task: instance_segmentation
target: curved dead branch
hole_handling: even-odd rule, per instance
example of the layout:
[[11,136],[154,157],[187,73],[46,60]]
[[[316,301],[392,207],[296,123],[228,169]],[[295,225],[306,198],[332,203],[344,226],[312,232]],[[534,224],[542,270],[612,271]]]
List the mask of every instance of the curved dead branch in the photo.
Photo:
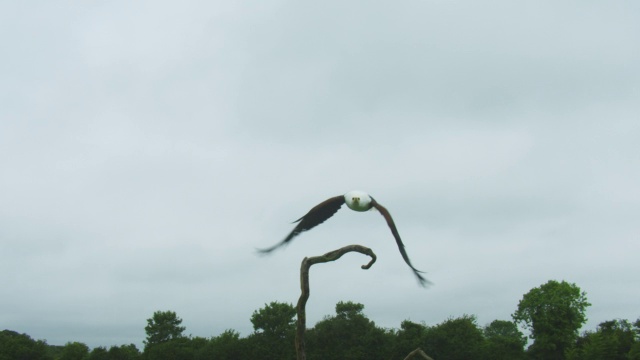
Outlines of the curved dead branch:
[[403,360],[407,360],[412,359],[419,356],[421,358],[427,360],[434,360],[426,354],[421,348],[417,348],[417,349],[408,354],[408,356]]
[[359,245],[349,245],[344,247],[327,253],[323,255],[303,259],[300,272],[301,294],[297,304],[297,328],[295,341],[297,357],[298,360],[306,360],[304,337],[306,329],[306,304],[310,294],[309,283],[309,270],[311,266],[320,263],[324,263],[337,260],[345,254],[349,252],[358,252],[371,257],[370,263],[361,266],[362,269],[369,269],[375,262],[377,258],[374,252],[369,248]]

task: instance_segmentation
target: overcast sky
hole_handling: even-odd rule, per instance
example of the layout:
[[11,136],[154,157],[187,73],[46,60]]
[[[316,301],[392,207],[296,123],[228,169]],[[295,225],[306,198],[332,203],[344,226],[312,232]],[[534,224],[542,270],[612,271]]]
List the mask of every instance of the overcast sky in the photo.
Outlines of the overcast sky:
[[[432,325],[465,314],[476,314],[480,326],[497,319],[509,320],[523,294],[551,279],[576,283],[591,301],[586,330],[613,318],[636,320],[640,314],[640,4],[636,1],[481,1],[413,0],[392,2],[370,1],[186,1],[0,2],[0,93],[0,329],[11,329],[55,345],[77,340],[93,347],[134,343],[142,347],[146,322],[156,310],[175,310],[192,336],[212,337],[229,328],[250,335],[252,312],[273,301],[297,303],[300,260],[354,243],[373,248],[379,260],[368,272],[359,268],[369,259],[357,253],[311,268],[311,297],[307,306],[309,327],[331,313],[339,300],[364,303],[364,313],[379,326],[397,329],[404,318]],[[331,219],[268,257],[255,256],[255,248],[271,246],[292,230],[292,222],[322,200],[356,189],[367,191],[391,211],[414,265],[434,283],[429,289],[421,288],[401,257],[383,218],[377,212],[357,213],[344,208]]]

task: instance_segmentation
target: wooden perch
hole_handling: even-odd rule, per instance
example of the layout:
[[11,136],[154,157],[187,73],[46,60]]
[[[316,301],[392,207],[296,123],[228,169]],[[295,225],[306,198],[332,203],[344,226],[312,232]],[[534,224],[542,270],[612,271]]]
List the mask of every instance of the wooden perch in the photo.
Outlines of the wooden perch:
[[361,266],[362,269],[369,269],[375,262],[377,258],[374,252],[369,248],[359,245],[349,245],[344,247],[327,253],[323,255],[303,259],[300,272],[301,294],[297,304],[297,326],[295,343],[297,356],[297,360],[306,360],[305,346],[304,337],[306,329],[306,304],[310,294],[309,281],[309,270],[312,265],[320,263],[324,263],[337,260],[345,254],[349,252],[358,252],[371,257],[370,263]]
[[426,354],[421,348],[417,348],[417,349],[408,354],[408,356],[403,360],[408,360],[413,358],[415,357],[419,357],[426,360],[434,360]]

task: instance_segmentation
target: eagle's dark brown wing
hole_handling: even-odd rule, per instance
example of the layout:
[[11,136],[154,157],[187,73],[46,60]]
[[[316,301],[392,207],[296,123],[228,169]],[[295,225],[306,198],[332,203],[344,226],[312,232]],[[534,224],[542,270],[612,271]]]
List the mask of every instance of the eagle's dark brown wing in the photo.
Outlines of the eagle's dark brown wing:
[[345,202],[344,195],[333,197],[326,200],[312,208],[309,212],[293,223],[298,222],[297,225],[285,239],[273,246],[265,249],[258,249],[258,252],[265,254],[270,252],[288,243],[296,236],[302,232],[309,230],[325,221],[335,214]]
[[412,265],[408,256],[406,252],[405,247],[401,239],[394,222],[388,210],[372,198],[372,207],[376,208],[382,215],[385,219],[395,239],[398,246],[400,252],[403,258],[407,265],[411,268],[418,279],[420,283],[423,287],[431,283],[421,275],[422,272],[418,270]]

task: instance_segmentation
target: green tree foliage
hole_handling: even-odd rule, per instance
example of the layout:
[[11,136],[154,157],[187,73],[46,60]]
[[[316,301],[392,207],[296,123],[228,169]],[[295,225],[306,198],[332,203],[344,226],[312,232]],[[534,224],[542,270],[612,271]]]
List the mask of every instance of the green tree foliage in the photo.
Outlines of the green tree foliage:
[[195,360],[197,354],[200,350],[191,338],[180,336],[151,345],[146,347],[142,356],[143,359],[154,360]]
[[[581,337],[571,337],[585,320],[584,313],[588,305],[585,294],[572,284],[551,281],[524,295],[514,316],[515,322],[496,320],[482,328],[477,325],[476,317],[469,315],[449,319],[433,327],[405,320],[396,331],[378,327],[364,313],[364,305],[352,302],[340,302],[336,304],[335,315],[326,317],[307,331],[307,359],[312,360],[333,360],[368,359],[373,360],[402,359],[417,348],[421,348],[434,359],[517,360],[527,359],[612,360],[640,360],[640,318],[633,323],[620,319],[602,322],[595,331],[585,331]],[[255,331],[243,339],[235,330],[227,330],[217,336],[209,338],[183,336],[184,328],[174,311],[156,312],[145,328],[148,336],[143,354],[133,345],[113,346],[109,349],[98,347],[89,352],[85,344],[75,342],[60,346],[48,346],[45,341],[35,341],[27,335],[7,330],[0,332],[0,360],[64,360],[68,359],[95,360],[229,360],[234,359],[295,360],[295,308],[290,304],[273,302],[253,312],[250,319]],[[526,340],[515,321],[519,321],[531,329],[534,345],[525,353]]]
[[90,353],[87,359],[90,360],[111,360],[109,353],[105,347],[95,347]]
[[296,310],[291,304],[276,302],[272,302],[263,308],[257,310],[252,314],[251,319],[255,332],[265,334],[265,335],[274,339],[281,339],[289,336],[291,332],[295,329],[295,322]]
[[61,355],[64,348],[64,346],[52,345],[46,345],[47,347],[47,352],[51,358],[52,357],[54,359],[59,359]]
[[388,359],[391,351],[391,340],[392,334],[380,328],[376,327],[374,322],[368,319],[362,312],[364,308],[363,304],[348,302],[338,302],[336,306],[336,315],[332,317],[327,317],[316,324],[314,328],[309,331],[307,337],[307,355],[309,359],[324,359],[328,360],[339,359]]
[[640,318],[634,322],[633,327],[635,335],[635,342],[632,346],[629,352],[628,356],[629,360],[640,360]]
[[425,344],[423,348],[427,354],[435,359],[442,359],[459,360],[483,358],[484,343],[484,339],[482,331],[477,325],[475,316],[471,315],[464,315],[461,317],[448,319],[442,323],[432,327],[428,328],[425,337]]
[[640,342],[635,342],[632,347],[628,355],[628,360],[640,360]]
[[598,359],[617,360],[626,360],[630,358],[632,348],[637,341],[635,332],[631,323],[626,320],[621,320],[617,319],[600,323],[596,331],[592,332],[587,331],[579,338],[574,349],[569,352],[568,359],[576,359],[594,360]]
[[241,339],[239,333],[234,330],[225,330],[223,333],[216,337],[212,337],[196,356],[196,360],[207,360],[211,359],[222,360],[233,360],[250,358],[246,339]]
[[147,335],[145,342],[145,349],[148,347],[172,340],[182,338],[185,327],[181,326],[182,320],[172,311],[155,311],[151,319],[147,319],[147,326],[144,328]]
[[524,347],[526,344],[526,338],[518,328],[514,322],[501,320],[495,320],[484,328],[483,333],[486,340],[486,348],[485,353],[487,358],[498,360],[508,360],[525,359],[525,354]]
[[565,351],[571,348],[578,336],[578,331],[586,321],[586,308],[591,305],[587,300],[586,293],[581,291],[579,287],[564,281],[560,282],[551,280],[544,284],[531,290],[520,300],[516,311],[512,316],[515,322],[523,325],[531,331],[530,337],[535,341],[528,350],[532,358],[550,360],[565,359]]
[[83,343],[77,342],[68,342],[64,347],[60,356],[59,360],[82,360],[87,357],[89,353],[89,349],[87,345]]
[[135,360],[140,358],[140,352],[134,344],[128,344],[130,345],[112,346],[107,353],[110,360]]
[[393,358],[402,358],[418,347],[424,348],[427,331],[427,327],[425,325],[412,322],[408,320],[404,320],[401,324],[400,329],[395,334],[395,338],[393,344]]
[[26,334],[20,334],[14,331],[8,330],[4,330],[0,332],[0,360],[14,360],[18,359],[23,360],[52,360],[52,357],[49,355],[46,342],[39,340],[34,340]]
[[250,358],[259,358],[267,360],[271,359],[278,360],[295,358],[295,349],[294,345],[295,337],[295,322],[296,310],[291,304],[276,302],[271,303],[253,313],[250,319],[253,325],[254,333],[249,336],[247,340],[249,346],[253,351]]

